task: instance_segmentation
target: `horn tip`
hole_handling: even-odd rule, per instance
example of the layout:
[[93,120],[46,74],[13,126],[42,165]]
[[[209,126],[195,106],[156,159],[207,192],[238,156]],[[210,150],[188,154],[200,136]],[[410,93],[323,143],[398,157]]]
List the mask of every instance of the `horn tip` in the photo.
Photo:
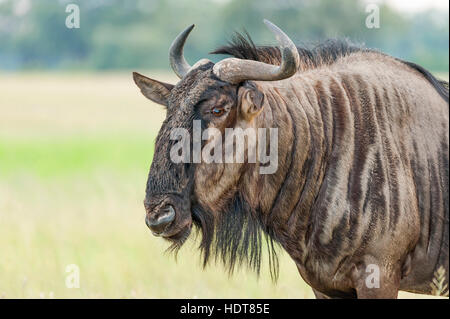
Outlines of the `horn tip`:
[[270,21],[266,19],[263,20],[263,21],[268,28],[273,32],[278,33],[282,32],[282,30],[280,28]]
[[275,26],[272,22],[267,19],[263,19],[263,22],[268,26]]

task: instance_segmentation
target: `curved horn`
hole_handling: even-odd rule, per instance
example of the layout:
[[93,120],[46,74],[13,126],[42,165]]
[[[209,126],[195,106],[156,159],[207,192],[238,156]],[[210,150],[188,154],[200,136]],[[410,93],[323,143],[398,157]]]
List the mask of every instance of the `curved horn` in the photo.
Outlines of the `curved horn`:
[[249,80],[272,81],[285,79],[290,77],[296,73],[299,67],[300,59],[296,46],[282,30],[272,23],[265,19],[264,22],[269,29],[274,33],[277,40],[278,41],[282,59],[280,66],[273,65],[261,62],[250,60],[245,60],[234,58],[228,58],[216,63],[213,69],[214,74],[222,80],[235,84],[239,83],[245,80]]
[[180,33],[175,39],[172,43],[169,50],[169,58],[170,64],[173,70],[180,79],[185,75],[186,75],[191,67],[184,58],[183,53],[183,48],[186,40],[190,32],[191,32],[195,25],[193,24]]

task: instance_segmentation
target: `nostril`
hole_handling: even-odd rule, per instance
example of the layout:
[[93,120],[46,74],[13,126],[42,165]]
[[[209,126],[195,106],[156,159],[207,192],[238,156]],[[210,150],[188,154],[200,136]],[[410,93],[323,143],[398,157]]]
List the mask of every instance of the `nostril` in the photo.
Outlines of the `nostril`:
[[168,224],[172,222],[175,218],[175,210],[173,206],[171,205],[165,205],[165,206],[161,208],[158,212],[152,215],[148,214],[147,215],[146,220],[145,220],[148,227],[156,234],[161,233],[164,231]]
[[156,217],[154,223],[157,224],[161,224],[170,222],[174,219],[175,215],[175,211],[172,205],[165,205],[159,212]]

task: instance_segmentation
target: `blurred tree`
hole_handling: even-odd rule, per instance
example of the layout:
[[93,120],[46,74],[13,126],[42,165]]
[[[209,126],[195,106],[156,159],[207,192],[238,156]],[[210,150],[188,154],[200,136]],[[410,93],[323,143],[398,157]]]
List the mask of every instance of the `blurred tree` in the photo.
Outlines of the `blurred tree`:
[[[179,32],[191,23],[196,23],[196,27],[186,46],[186,57],[192,63],[226,41],[235,30],[242,31],[244,27],[251,35],[255,42],[261,44],[274,43],[273,38],[261,21],[265,17],[282,27],[295,42],[310,44],[331,37],[347,37],[356,42],[365,43],[368,47],[377,48],[389,54],[418,63],[434,71],[448,71],[449,37],[449,12],[426,11],[413,15],[404,15],[394,10],[384,2],[380,2],[380,28],[368,29],[365,25],[367,1],[357,0],[334,1],[330,0],[192,0],[72,0],[42,0],[38,1],[22,0],[0,0],[0,69],[28,69],[32,68],[51,69],[109,69],[152,68],[169,69],[167,53],[170,43]],[[65,8],[68,3],[78,4],[81,12],[81,29],[69,29],[65,27],[66,12]],[[214,60],[221,58],[208,56]]]

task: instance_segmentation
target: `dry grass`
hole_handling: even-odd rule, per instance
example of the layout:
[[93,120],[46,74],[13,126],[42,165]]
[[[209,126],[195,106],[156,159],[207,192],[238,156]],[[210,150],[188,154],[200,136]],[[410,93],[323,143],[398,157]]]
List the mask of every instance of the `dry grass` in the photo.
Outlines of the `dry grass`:
[[449,297],[448,286],[445,282],[446,280],[446,272],[444,267],[440,266],[436,271],[434,274],[434,277],[431,284],[430,284],[432,291],[433,296],[438,296]]

